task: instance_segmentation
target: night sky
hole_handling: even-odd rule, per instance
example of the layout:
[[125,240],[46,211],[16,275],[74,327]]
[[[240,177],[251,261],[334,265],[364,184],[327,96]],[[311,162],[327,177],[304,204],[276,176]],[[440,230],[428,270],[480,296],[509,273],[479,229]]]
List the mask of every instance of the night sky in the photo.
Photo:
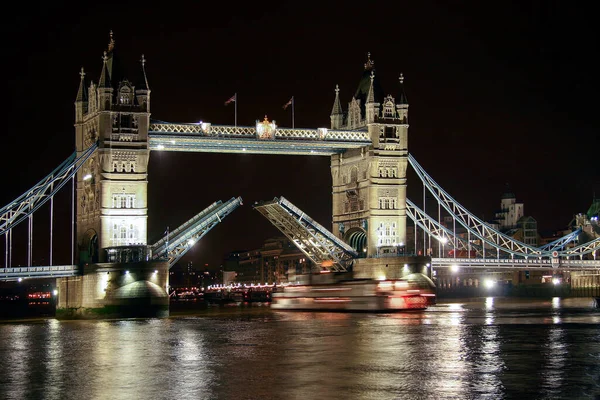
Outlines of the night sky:
[[[598,108],[598,33],[591,8],[568,1],[464,2],[340,2],[334,5],[327,2],[195,2],[195,7],[176,2],[157,2],[155,7],[138,8],[145,2],[56,2],[20,3],[3,20],[2,68],[5,92],[2,125],[3,146],[1,206],[8,203],[50,172],[74,151],[74,102],[79,83],[79,69],[84,66],[88,79],[98,80],[111,29],[114,33],[116,57],[120,57],[127,69],[135,72],[144,53],[150,87],[152,119],[174,122],[207,122],[234,125],[234,108],[223,103],[238,92],[238,125],[251,125],[267,116],[281,126],[291,126],[291,111],[281,109],[293,94],[295,101],[295,127],[329,127],[335,87],[338,83],[344,110],[357,87],[369,51],[386,94],[396,94],[399,73],[403,73],[409,104],[409,150],[426,170],[452,196],[479,217],[490,220],[508,186],[542,230],[565,229],[575,213],[588,211],[594,195],[600,196]],[[215,201],[241,196],[245,203],[212,230],[182,259],[200,265],[219,266],[226,252],[260,247],[265,240],[280,233],[251,206],[254,202],[282,195],[326,227],[331,228],[331,178],[328,157],[153,152],[150,159],[148,241],[154,244],[168,225],[173,229]],[[68,241],[70,212],[57,206],[57,233]],[[422,203],[422,185],[409,173],[409,199]],[[34,258],[43,263],[45,239],[34,242]],[[47,217],[36,215],[34,225],[46,233]],[[68,261],[63,248],[55,251]],[[70,193],[61,195],[66,204]]]

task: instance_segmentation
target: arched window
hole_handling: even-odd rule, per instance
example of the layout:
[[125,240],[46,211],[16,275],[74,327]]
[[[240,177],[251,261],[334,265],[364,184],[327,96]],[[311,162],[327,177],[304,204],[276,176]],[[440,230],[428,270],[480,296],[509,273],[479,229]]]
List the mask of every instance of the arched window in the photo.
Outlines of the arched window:
[[351,173],[350,179],[350,183],[356,183],[358,179],[358,169],[356,168],[352,168]]

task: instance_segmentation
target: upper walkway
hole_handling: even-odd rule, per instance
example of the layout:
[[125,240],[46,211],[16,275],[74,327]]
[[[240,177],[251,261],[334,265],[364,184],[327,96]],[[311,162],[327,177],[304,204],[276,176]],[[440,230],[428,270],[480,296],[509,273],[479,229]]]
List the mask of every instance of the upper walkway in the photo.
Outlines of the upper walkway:
[[293,128],[281,128],[267,121],[259,122],[254,126],[230,126],[214,125],[202,122],[181,124],[152,121],[149,128],[149,149],[156,150],[198,152],[237,153],[303,155],[319,155],[328,156],[344,152],[349,149],[365,147],[371,143],[371,139],[367,131],[342,130],[332,130],[325,128],[309,129]]

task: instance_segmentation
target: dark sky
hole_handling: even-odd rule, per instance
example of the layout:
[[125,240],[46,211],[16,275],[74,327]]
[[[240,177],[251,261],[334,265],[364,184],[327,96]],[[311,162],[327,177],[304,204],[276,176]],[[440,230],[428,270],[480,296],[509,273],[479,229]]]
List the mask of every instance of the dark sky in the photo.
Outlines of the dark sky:
[[[426,170],[452,196],[479,217],[491,218],[508,183],[527,213],[537,219],[541,229],[564,229],[574,214],[587,211],[595,194],[600,197],[598,118],[598,32],[591,7],[568,1],[440,2],[303,2],[189,2],[155,2],[156,6],[140,8],[145,2],[53,2],[36,5],[23,2],[4,18],[2,69],[6,91],[3,121],[2,189],[0,204],[5,205],[50,172],[74,150],[74,101],[82,65],[89,79],[98,80],[110,29],[114,31],[117,55],[134,71],[143,52],[152,94],[152,118],[172,122],[208,121],[214,124],[233,124],[233,108],[222,103],[238,92],[238,125],[252,125],[266,114],[283,126],[291,126],[290,112],[281,106],[295,95],[295,127],[328,127],[335,85],[339,84],[344,108],[357,87],[369,51],[386,93],[395,94],[398,75],[403,72],[409,104],[409,150]],[[250,205],[282,195],[325,226],[331,227],[331,180],[328,157],[272,156],[163,152],[150,155],[148,242],[155,242],[168,224],[172,229],[217,200],[241,196],[245,203],[211,231],[183,259],[198,265],[218,266],[227,251],[260,247],[264,240],[279,233]],[[416,202],[422,201],[422,185],[409,175],[409,197]],[[69,233],[69,217],[65,217],[56,229]],[[45,227],[44,217],[35,215],[36,227]],[[41,238],[35,251],[44,253]]]

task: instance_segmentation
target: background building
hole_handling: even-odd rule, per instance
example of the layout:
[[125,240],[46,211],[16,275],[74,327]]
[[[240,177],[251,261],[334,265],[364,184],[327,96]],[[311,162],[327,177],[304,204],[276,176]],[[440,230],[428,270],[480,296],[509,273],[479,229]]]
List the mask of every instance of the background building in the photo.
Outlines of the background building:
[[236,251],[228,254],[224,263],[224,273],[231,272],[235,272],[235,282],[248,284],[253,283],[281,283],[294,282],[296,275],[310,273],[312,268],[313,264],[290,240],[285,237],[277,237],[266,240],[262,247],[258,249],[241,251]]

